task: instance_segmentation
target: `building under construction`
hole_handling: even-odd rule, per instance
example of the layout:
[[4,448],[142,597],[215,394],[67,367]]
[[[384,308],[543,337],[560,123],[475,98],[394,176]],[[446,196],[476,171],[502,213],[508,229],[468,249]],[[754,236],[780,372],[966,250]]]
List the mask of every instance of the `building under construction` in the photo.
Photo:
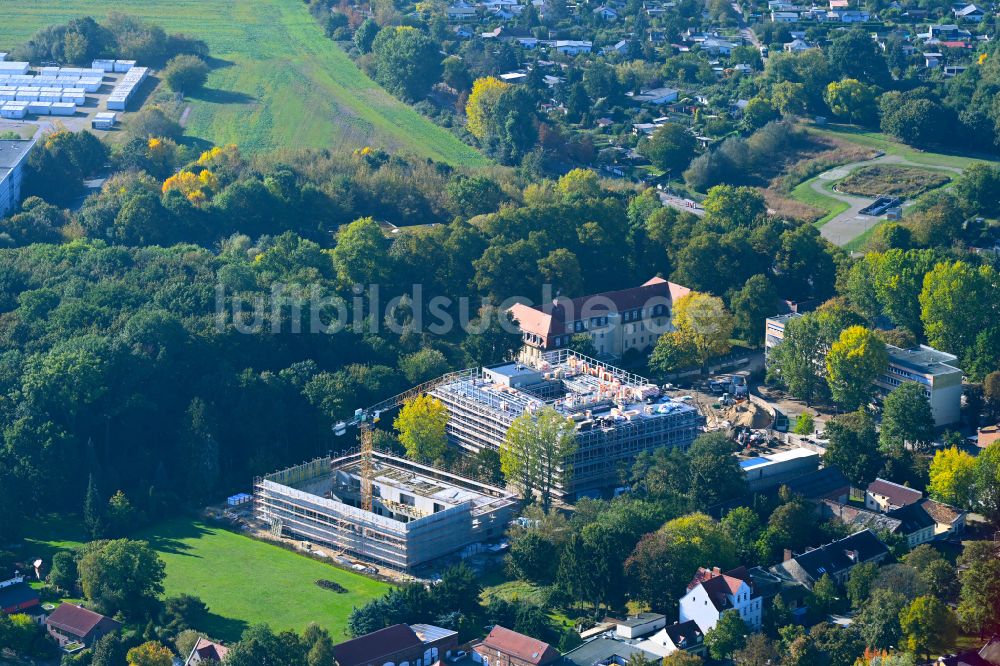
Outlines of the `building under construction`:
[[469,452],[499,448],[515,418],[550,406],[575,422],[577,450],[567,482],[560,482],[554,492],[564,498],[588,494],[617,485],[623,467],[628,467],[639,453],[659,447],[670,446],[687,449],[696,437],[703,418],[693,406],[660,395],[659,388],[644,378],[566,349],[547,352],[524,363],[510,363],[455,373],[449,379],[430,388],[429,393],[443,402],[449,411],[447,431],[451,443]]
[[375,451],[370,453],[371,512],[364,510],[362,483],[363,453],[357,452],[334,458],[322,458],[254,480],[254,514],[270,526],[275,535],[289,535],[325,545],[341,553],[403,571],[410,571],[416,566],[462,549],[470,544],[500,537],[514,515],[518,504],[516,496],[502,489],[387,454]]

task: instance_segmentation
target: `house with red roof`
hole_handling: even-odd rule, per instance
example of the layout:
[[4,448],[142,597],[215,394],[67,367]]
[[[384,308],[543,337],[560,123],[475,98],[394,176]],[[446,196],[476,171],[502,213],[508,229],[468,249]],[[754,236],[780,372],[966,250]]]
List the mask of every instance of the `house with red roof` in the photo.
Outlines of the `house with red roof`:
[[619,358],[629,351],[649,352],[660,335],[673,330],[671,322],[673,304],[692,290],[656,276],[637,287],[588,295],[576,298],[557,297],[551,303],[538,306],[515,304],[508,311],[522,333],[525,354],[536,356],[546,351],[568,347],[574,334],[586,334],[592,341],[598,357]]
[[443,628],[425,624],[396,624],[336,645],[333,649],[338,666],[430,666],[450,655],[457,646],[457,632]]
[[100,638],[121,628],[121,624],[113,619],[80,606],[68,603],[63,603],[50,614],[44,621],[49,633],[62,648],[71,643],[80,643],[88,647]]
[[227,647],[200,636],[184,663],[184,666],[193,666],[199,664],[206,664],[221,663],[225,658],[229,651]]
[[887,512],[902,508],[920,501],[923,497],[921,492],[912,488],[883,479],[878,478],[867,486],[865,497],[865,508],[876,511]]
[[751,630],[760,631],[762,621],[762,602],[761,595],[755,591],[750,575],[745,566],[722,573],[718,567],[708,568],[700,567],[688,585],[688,591],[679,601],[679,617],[681,622],[694,621],[704,634],[713,629],[726,611],[735,610]]
[[497,625],[491,631],[487,637],[473,647],[473,660],[485,666],[546,666],[561,659],[561,654],[547,643]]

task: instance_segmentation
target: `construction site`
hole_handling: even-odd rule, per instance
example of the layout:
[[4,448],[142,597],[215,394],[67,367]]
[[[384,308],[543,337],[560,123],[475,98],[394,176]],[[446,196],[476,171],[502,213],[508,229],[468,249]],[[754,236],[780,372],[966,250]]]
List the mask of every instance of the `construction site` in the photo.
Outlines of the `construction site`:
[[269,526],[274,537],[291,536],[327,546],[335,551],[334,558],[345,555],[405,572],[412,572],[415,567],[461,550],[469,545],[501,537],[518,507],[517,497],[503,489],[485,484],[402,458],[363,447],[360,451],[333,458],[326,457],[257,478],[254,483],[254,515]]
[[558,479],[554,494],[565,499],[601,492],[617,485],[622,467],[629,465],[639,453],[664,446],[687,448],[695,439],[703,420],[697,408],[661,395],[659,387],[642,377],[569,350],[554,350],[521,363],[509,363],[454,373],[426,391],[446,404],[449,414],[447,433],[451,444],[471,453],[486,449],[498,450],[515,418],[550,407],[574,422],[577,448],[570,474]]

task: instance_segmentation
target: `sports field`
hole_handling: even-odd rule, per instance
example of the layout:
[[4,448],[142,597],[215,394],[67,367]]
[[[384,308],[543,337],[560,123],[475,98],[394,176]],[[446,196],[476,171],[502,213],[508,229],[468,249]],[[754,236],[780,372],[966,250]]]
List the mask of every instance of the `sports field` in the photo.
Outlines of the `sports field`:
[[[248,625],[267,622],[274,630],[292,629],[300,632],[310,623],[314,622],[328,629],[336,643],[346,639],[346,621],[353,608],[383,594],[389,589],[388,585],[326,564],[293,552],[188,518],[177,518],[146,529],[129,537],[148,541],[166,564],[165,597],[186,593],[199,597],[208,605],[210,612],[208,624],[197,628],[224,642],[236,641]],[[36,533],[27,539],[32,557],[41,557],[48,563],[55,552],[77,548],[83,540],[78,520],[53,520],[36,526]],[[348,590],[344,594],[317,587],[316,580],[332,580]]]
[[187,120],[187,134],[217,144],[235,143],[250,151],[290,148],[353,149],[367,145],[466,166],[480,166],[488,162],[481,154],[389,94],[366,76],[334,42],[328,40],[301,0],[173,0],[166,2],[147,0],[0,0],[0,52],[26,39],[38,28],[86,15],[101,19],[110,11],[138,15],[172,32],[180,32],[206,40],[217,63],[205,90],[190,100],[192,109]]

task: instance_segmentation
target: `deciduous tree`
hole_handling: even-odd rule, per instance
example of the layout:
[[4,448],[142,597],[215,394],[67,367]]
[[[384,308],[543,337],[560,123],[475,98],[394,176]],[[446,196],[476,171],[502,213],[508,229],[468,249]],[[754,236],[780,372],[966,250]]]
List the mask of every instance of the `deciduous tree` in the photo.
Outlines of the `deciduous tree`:
[[420,395],[404,403],[393,424],[399,434],[400,441],[406,449],[409,458],[422,462],[431,462],[441,457],[447,449],[446,427],[448,420],[448,410],[441,401],[431,395]]

